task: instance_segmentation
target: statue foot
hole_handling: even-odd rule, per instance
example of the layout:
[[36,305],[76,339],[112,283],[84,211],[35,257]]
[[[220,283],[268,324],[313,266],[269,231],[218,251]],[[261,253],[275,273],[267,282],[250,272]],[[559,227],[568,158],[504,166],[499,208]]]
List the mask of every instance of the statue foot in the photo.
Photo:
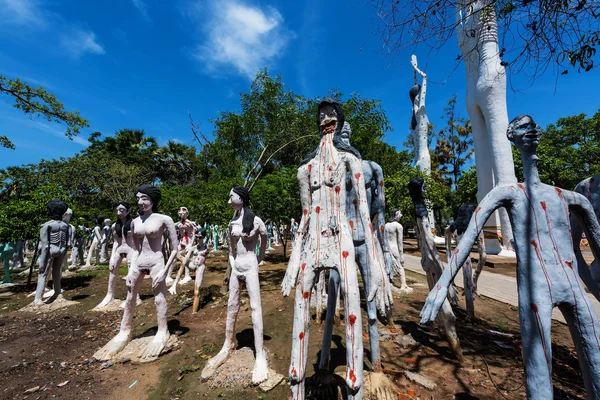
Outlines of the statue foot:
[[154,358],[158,357],[166,346],[170,336],[168,329],[166,332],[159,332],[155,335],[153,339],[147,346],[140,358],[143,359],[147,359]]
[[165,282],[167,286],[171,286],[174,280],[174,279],[169,276],[167,276]]
[[407,286],[403,286],[399,288],[392,286],[392,289],[395,294],[403,295],[407,295],[412,293],[414,289]]
[[398,390],[395,386],[383,372],[372,372],[365,375],[365,393],[367,390],[371,397],[380,400],[394,400],[398,399]]
[[254,385],[258,385],[267,379],[268,375],[268,364],[264,354],[261,356],[257,356],[253,370],[252,377],[252,382]]
[[45,299],[49,298],[53,296],[54,296],[54,290],[52,289],[50,290],[48,290],[43,293],[42,298]]
[[216,369],[224,363],[229,357],[233,349],[233,345],[229,348],[224,348],[215,356],[209,359],[201,374],[201,380],[205,381],[214,375]]
[[100,309],[106,307],[114,298],[114,296],[112,295],[108,295],[93,309]]
[[112,358],[125,348],[127,344],[131,341],[131,333],[127,332],[120,332],[101,349],[96,352],[93,357],[98,360],[108,360]]
[[183,285],[188,283],[188,282],[192,281],[192,278],[189,276],[184,277],[182,280],[179,281],[179,285]]

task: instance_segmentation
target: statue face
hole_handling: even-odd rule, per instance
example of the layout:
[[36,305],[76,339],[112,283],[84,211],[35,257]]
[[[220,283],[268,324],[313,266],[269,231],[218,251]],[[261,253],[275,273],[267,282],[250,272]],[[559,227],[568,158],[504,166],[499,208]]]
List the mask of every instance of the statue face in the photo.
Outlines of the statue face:
[[343,126],[340,133],[340,136],[342,140],[346,145],[350,145],[351,133],[351,128],[349,124],[350,123],[344,122]]
[[402,216],[402,214],[400,210],[397,210],[395,213],[393,218],[395,222],[396,221],[399,222]]
[[139,192],[136,194],[136,198],[139,210],[142,214],[149,212],[152,212],[152,209],[153,203],[149,196],[146,194]]
[[519,116],[512,120],[507,129],[507,136],[509,140],[513,142],[520,152],[535,154],[541,135],[541,129],[530,116],[525,115],[523,116]]
[[319,113],[319,123],[321,130],[323,134],[330,134],[334,132],[337,126],[338,118],[337,112],[333,105],[329,104],[325,104],[324,106],[320,108]]
[[130,213],[130,209],[127,209],[124,205],[120,204],[115,208],[115,210],[116,214],[119,219],[124,219]]
[[188,217],[189,213],[187,208],[185,207],[180,207],[178,211],[178,215],[181,219],[185,219]]
[[243,207],[243,201],[239,195],[232,190],[231,189],[229,196],[228,204],[235,210],[238,211],[242,209]]
[[104,221],[104,225],[110,227],[111,223],[111,220],[109,219],[105,219]]

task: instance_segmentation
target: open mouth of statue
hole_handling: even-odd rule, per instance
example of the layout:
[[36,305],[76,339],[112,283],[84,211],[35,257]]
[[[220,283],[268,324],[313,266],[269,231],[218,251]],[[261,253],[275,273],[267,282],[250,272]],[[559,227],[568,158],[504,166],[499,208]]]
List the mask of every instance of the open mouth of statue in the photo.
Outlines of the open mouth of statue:
[[330,118],[328,119],[324,119],[320,126],[322,131],[324,134],[328,134],[334,132],[335,129],[337,124],[337,119],[335,118]]
[[528,133],[524,136],[527,141],[539,142],[540,138],[540,136],[538,132],[536,131],[534,132]]

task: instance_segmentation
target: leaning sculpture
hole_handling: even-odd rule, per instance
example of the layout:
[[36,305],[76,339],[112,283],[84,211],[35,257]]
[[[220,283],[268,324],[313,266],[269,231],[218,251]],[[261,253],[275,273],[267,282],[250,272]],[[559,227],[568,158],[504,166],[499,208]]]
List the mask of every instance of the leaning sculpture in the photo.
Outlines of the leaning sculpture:
[[519,311],[527,397],[531,399],[553,399],[551,330],[552,310],[557,305],[566,320],[576,347],[588,398],[596,398],[600,392],[600,325],[578,274],[578,268],[570,232],[569,211],[577,218],[584,229],[596,259],[600,259],[600,226],[589,201],[581,194],[542,183],[538,175],[536,150],[541,136],[541,130],[530,116],[519,116],[508,125],[507,136],[519,150],[523,161],[524,183],[497,186],[481,201],[474,213],[462,239],[454,251],[446,269],[429,295],[421,314],[421,322],[426,323],[434,319],[446,296],[449,285],[468,256],[472,245],[477,239],[488,217],[500,207],[505,207],[510,214],[517,257],[517,280],[519,303]]
[[384,291],[385,267],[381,248],[375,245],[375,235],[372,231],[360,155],[357,150],[343,142],[340,135],[345,120],[340,104],[327,98],[319,104],[317,117],[321,140],[317,149],[304,160],[298,169],[298,177],[303,213],[282,287],[283,296],[289,296],[292,287],[296,285],[291,362],[289,372],[292,399],[305,399],[304,389],[310,324],[310,296],[317,277],[322,269],[339,274],[346,318],[346,360],[347,364],[346,379],[350,399],[363,399],[363,362],[362,323],[357,269],[353,239],[353,231],[347,216],[345,183],[346,175],[350,173],[351,183],[357,192],[357,203],[360,219],[357,223],[363,224],[365,235],[367,258],[371,281],[367,291],[367,302],[375,299],[378,310],[387,315],[391,304],[391,291]]

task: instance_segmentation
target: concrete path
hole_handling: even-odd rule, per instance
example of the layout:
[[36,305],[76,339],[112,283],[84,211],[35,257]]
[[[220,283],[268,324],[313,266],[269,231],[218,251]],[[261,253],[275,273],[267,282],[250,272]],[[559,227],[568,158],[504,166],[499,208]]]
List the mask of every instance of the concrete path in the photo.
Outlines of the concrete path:
[[[478,280],[478,293],[482,295],[511,305],[518,306],[518,300],[516,278],[493,273],[486,271],[485,266]],[[425,275],[420,263],[420,257],[412,256],[405,253],[405,269],[424,275]],[[600,316],[600,302],[597,301],[594,296],[588,293],[589,300],[595,311],[597,316]],[[554,308],[553,313],[553,319],[562,323],[566,323],[561,313],[558,308]],[[455,284],[462,289],[463,285],[462,271],[460,271],[455,280]]]

